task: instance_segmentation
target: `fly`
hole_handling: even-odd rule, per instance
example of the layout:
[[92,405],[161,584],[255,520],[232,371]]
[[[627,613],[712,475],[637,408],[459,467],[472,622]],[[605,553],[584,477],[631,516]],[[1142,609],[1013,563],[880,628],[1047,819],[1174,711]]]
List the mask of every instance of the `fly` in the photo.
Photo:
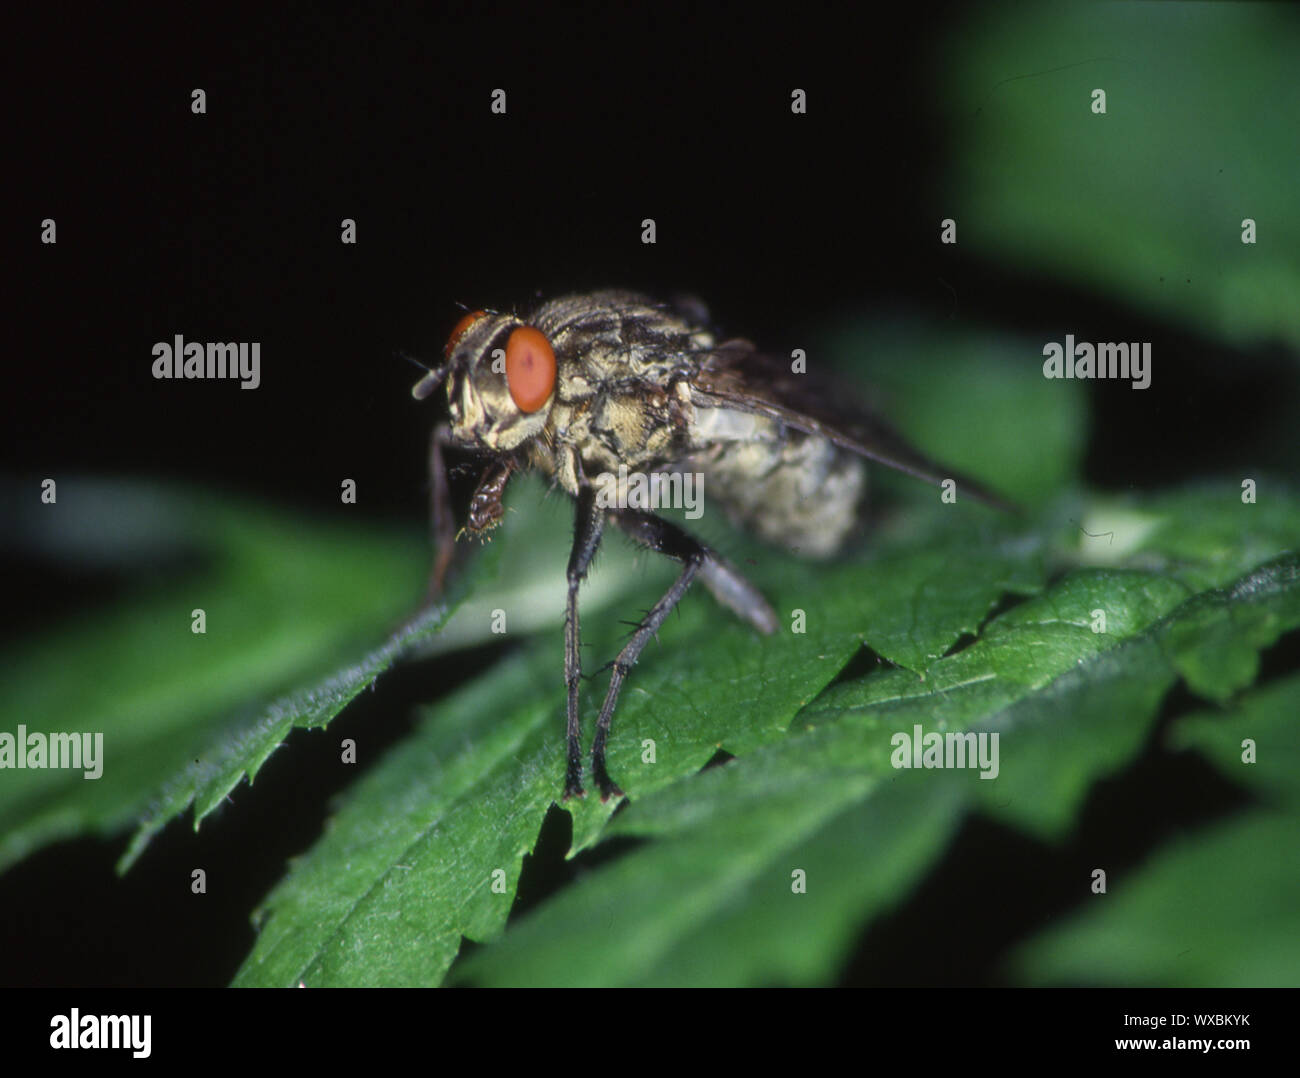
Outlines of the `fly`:
[[644,647],[697,577],[720,603],[765,635],[777,630],[778,618],[764,597],[730,562],[677,525],[644,508],[621,507],[600,496],[599,479],[615,474],[686,473],[703,476],[708,498],[760,538],[806,557],[826,558],[840,550],[860,522],[868,460],[935,484],[954,479],[968,495],[1001,508],[1010,508],[990,491],[927,458],[866,408],[849,404],[842,388],[792,369],[791,362],[761,353],[745,339],[716,340],[697,301],[665,305],[631,292],[610,290],[555,298],[526,315],[476,310],[463,316],[447,340],[443,365],[429,371],[411,391],[422,400],[446,383],[450,421],[434,429],[430,453],[433,525],[437,547],[430,588],[440,592],[456,540],[443,453],[448,448],[467,450],[486,462],[471,500],[465,532],[482,537],[501,521],[503,493],[513,473],[535,469],[565,490],[575,501],[574,537],[567,569],[564,676],[567,689],[567,755],[564,798],[583,794],[579,699],[581,671],[578,593],[607,525],[614,524],[641,545],[681,562],[681,574],[637,626],[615,660],[591,749],[592,774],[604,799],[623,794],[606,770],[606,743],[620,690]]

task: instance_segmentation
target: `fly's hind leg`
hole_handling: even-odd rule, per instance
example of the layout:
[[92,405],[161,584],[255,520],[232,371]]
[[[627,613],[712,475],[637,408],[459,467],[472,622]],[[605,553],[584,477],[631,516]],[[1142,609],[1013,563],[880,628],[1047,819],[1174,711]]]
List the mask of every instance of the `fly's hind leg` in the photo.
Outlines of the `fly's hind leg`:
[[614,709],[624,680],[646,645],[698,575],[720,601],[766,634],[776,629],[775,615],[763,597],[724,559],[679,527],[648,512],[633,510],[612,510],[609,515],[632,539],[642,545],[683,562],[683,569],[677,579],[641,622],[614,662],[608,690],[598,721],[592,752],[592,769],[603,799],[623,794],[607,773],[605,748]]

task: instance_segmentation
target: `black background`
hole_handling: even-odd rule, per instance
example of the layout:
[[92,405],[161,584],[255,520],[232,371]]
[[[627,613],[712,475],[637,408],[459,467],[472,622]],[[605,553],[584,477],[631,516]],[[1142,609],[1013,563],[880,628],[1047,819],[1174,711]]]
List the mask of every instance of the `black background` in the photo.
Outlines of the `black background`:
[[[399,347],[436,357],[461,305],[520,309],[561,292],[613,286],[702,296],[724,330],[778,348],[809,339],[827,316],[904,309],[924,321],[965,323],[1052,339],[1153,340],[1156,355],[1179,355],[1144,394],[1091,389],[1095,429],[1124,434],[1091,442],[1084,479],[1099,488],[1151,487],[1194,475],[1284,464],[1275,447],[1297,380],[1279,345],[1236,354],[1104,297],[940,245],[941,188],[954,127],[970,121],[977,102],[935,101],[934,43],[961,30],[963,5],[912,5],[852,18],[793,7],[615,13],[604,7],[551,10],[453,4],[434,9],[323,14],[298,7],[239,17],[198,9],[141,17],[72,12],[13,27],[19,87],[11,93],[9,241],[16,334],[4,403],[5,471],[35,492],[44,476],[126,473],[210,484],[321,513],[337,512],[340,477],[356,478],[363,512],[422,528],[425,510],[424,453],[434,405],[408,396],[418,372],[393,356]],[[124,882],[111,875],[121,841],[61,843],[0,877],[6,984],[226,984],[254,938],[246,914],[318,831],[332,790],[300,779],[334,749],[303,736],[199,834],[175,823]],[[948,864],[904,917],[926,918],[972,870],[1008,884],[983,895],[995,928],[974,947],[938,940],[932,958],[888,952],[897,924],[878,926],[845,977],[859,982],[982,983],[1001,947],[1034,928],[1008,896],[1011,878],[1035,863],[1040,914],[1065,901],[1066,860],[1054,898],[1051,853],[979,824],[955,845],[985,850],[979,866]],[[59,570],[30,550],[8,563],[9,638],[113,597],[120,581]],[[188,339],[261,341],[262,386],[153,380],[151,346],[179,332]],[[1198,771],[1172,783],[1203,794],[1131,827],[1123,788],[1089,806],[1076,841],[1125,833],[1132,864],[1179,820],[1231,804],[1236,795]],[[398,741],[407,725],[405,704],[452,675],[441,668],[398,675],[339,719],[330,734]],[[520,901],[527,905],[585,866],[562,863],[566,817],[554,811]],[[192,863],[227,881],[198,918],[182,897]],[[1142,761],[1143,805],[1169,761]],[[42,218],[57,220],[58,245],[38,243]],[[808,116],[790,113],[792,88],[808,91]],[[491,656],[457,659],[455,677],[468,676]],[[490,92],[507,89],[508,115],[490,113]],[[339,243],[342,219],[356,219],[359,243]],[[644,217],[657,220],[658,243],[639,242]],[[207,115],[190,113],[193,88],[207,91]],[[1026,376],[1040,376],[1038,351],[1026,355]]]
[[[417,508],[429,414],[406,396],[416,371],[392,356],[397,347],[436,357],[461,305],[524,308],[560,292],[612,286],[704,297],[724,330],[775,348],[808,339],[827,316],[900,308],[932,322],[963,321],[1059,339],[1066,325],[1081,339],[1150,339],[1165,362],[1150,391],[1094,394],[1099,427],[1124,426],[1124,437],[1096,440],[1087,477],[1100,486],[1142,485],[1252,463],[1249,442],[1278,417],[1270,380],[1288,378],[1279,349],[1235,356],[1107,298],[979,259],[938,241],[947,146],[957,127],[980,122],[980,103],[937,99],[936,42],[962,30],[963,6],[900,10],[894,22],[845,16],[664,11],[613,16],[599,8],[530,13],[485,5],[454,5],[436,13],[326,15],[286,10],[255,18],[199,17],[34,27],[22,38],[30,77],[19,99],[14,208],[18,340],[5,426],[25,477],[91,469],[148,473],[240,487],[305,506],[337,504],[338,475],[357,476],[368,509],[405,518]],[[154,381],[150,348],[178,332],[193,340],[261,340],[263,386]],[[35,242],[44,216],[58,220],[58,246]],[[493,88],[508,90],[508,115],[488,111]],[[808,91],[808,115],[791,114],[790,90]],[[358,244],[339,243],[342,219],[358,221]],[[208,115],[190,113],[193,87],[207,90]],[[656,219],[658,243],[640,243],[640,221]]]

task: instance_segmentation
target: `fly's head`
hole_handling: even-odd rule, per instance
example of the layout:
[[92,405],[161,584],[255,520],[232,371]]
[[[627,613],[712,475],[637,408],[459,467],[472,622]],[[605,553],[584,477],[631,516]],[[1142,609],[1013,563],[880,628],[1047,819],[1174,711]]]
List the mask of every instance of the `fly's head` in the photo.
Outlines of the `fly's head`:
[[476,311],[466,314],[453,329],[444,350],[444,365],[430,372],[411,390],[416,399],[424,399],[446,381],[453,439],[457,444],[501,453],[510,452],[540,435],[545,428],[555,395],[557,367],[553,346],[544,333],[511,314]]

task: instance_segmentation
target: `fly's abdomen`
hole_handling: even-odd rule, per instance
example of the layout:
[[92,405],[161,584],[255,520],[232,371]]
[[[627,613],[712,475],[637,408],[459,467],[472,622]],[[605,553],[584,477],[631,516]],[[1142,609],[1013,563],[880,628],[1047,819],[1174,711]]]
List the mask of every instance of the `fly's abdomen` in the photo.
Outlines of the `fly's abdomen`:
[[768,542],[785,547],[804,557],[825,558],[837,552],[858,524],[867,481],[863,459],[836,446],[827,439],[784,428],[768,418],[732,409],[697,408],[692,432],[694,445],[700,447],[682,467],[704,474],[704,507],[723,509],[735,521]]

